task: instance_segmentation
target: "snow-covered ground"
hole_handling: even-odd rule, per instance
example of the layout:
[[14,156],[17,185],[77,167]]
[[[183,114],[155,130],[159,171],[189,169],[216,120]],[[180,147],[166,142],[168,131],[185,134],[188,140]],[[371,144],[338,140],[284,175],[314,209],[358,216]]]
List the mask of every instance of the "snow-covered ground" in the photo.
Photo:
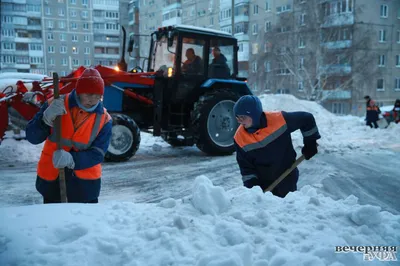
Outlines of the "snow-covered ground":
[[[385,210],[398,209],[400,176],[396,162],[400,155],[400,125],[391,124],[388,129],[369,129],[359,117],[348,116],[342,117],[333,115],[314,102],[301,101],[289,95],[266,95],[261,97],[265,110],[308,111],[314,114],[322,136],[319,142],[320,154],[300,165],[299,191],[290,194],[284,199],[277,198],[256,188],[249,190],[242,187],[234,156],[220,157],[207,157],[193,147],[174,149],[160,139],[142,133],[142,142],[137,155],[128,162],[119,164],[105,164],[101,201],[98,205],[69,204],[18,206],[0,208],[0,265],[192,265],[205,266],[266,265],[271,266],[290,265],[381,265],[376,257],[372,262],[364,262],[363,253],[335,253],[336,246],[398,246],[400,242],[400,215],[395,215]],[[27,191],[36,197],[35,203],[40,203],[40,197],[34,189],[35,165],[40,155],[42,145],[33,146],[26,142],[7,138],[0,146],[0,183],[7,198],[20,198],[31,197]],[[297,151],[302,145],[302,135],[298,132],[292,135]],[[0,206],[9,206],[5,197],[0,196]],[[137,199],[136,194],[149,196]],[[151,168],[159,168],[159,172],[152,172]]]
[[48,76],[38,74],[26,73],[0,73],[0,92],[2,92],[7,88],[6,92],[10,92],[12,86],[12,91],[16,91],[16,85],[17,81],[21,80],[27,83],[24,84],[29,91],[32,87],[31,82],[34,81],[39,81]]

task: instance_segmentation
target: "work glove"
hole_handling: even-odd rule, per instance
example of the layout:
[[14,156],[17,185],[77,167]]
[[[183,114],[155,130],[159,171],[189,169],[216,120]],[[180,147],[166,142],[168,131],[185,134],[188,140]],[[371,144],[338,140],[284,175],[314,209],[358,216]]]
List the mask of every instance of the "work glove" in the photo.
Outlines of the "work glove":
[[316,140],[314,139],[310,139],[312,140],[304,140],[304,146],[302,149],[302,153],[304,156],[306,160],[308,160],[314,156],[314,155],[318,153],[317,146],[318,146]]
[[53,124],[56,117],[62,115],[66,114],[66,111],[63,98],[57,98],[59,99],[54,99],[52,103],[47,107],[43,114],[43,118],[42,119],[45,123],[51,127],[53,127]]
[[62,168],[67,167],[71,169],[74,169],[75,165],[72,155],[68,152],[62,149],[58,150],[56,150],[53,154],[53,164],[55,168]]

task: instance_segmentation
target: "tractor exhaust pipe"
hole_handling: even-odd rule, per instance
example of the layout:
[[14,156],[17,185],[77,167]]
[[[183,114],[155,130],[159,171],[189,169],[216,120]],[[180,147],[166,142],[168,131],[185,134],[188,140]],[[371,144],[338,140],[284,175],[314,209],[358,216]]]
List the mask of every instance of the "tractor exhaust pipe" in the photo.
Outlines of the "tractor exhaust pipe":
[[126,31],[124,27],[122,26],[121,26],[123,33],[123,38],[122,49],[120,62],[118,64],[118,68],[122,71],[126,72],[127,70],[127,64],[125,60],[125,56],[126,42]]

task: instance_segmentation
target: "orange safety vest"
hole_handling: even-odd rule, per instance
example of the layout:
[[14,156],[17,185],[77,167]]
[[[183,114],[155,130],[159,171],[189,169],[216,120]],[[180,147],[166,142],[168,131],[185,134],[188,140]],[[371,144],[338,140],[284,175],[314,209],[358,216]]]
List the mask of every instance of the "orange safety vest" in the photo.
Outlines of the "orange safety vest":
[[245,152],[260,148],[263,148],[283,134],[287,128],[286,122],[281,112],[265,112],[266,117],[268,125],[267,127],[260,130],[256,131],[256,133],[250,133],[246,131],[243,125],[240,125],[235,134],[234,139],[238,146],[242,148]]
[[[62,148],[66,151],[74,150],[75,151],[85,150],[91,147],[91,145],[104,125],[111,119],[111,118],[104,107],[104,114],[88,113],[79,108],[69,108],[69,93],[65,97],[64,102],[67,113],[61,117],[62,130],[61,137],[61,142]],[[38,165],[37,174],[42,179],[50,181],[56,180],[59,174],[59,170],[53,166],[52,157],[53,159],[53,154],[57,149],[56,137],[52,127],[50,136],[46,139]],[[75,176],[81,179],[95,180],[100,178],[102,171],[101,165],[100,163],[89,168],[78,170],[74,170]],[[72,117],[77,118],[73,121]],[[76,123],[80,121],[80,125]]]

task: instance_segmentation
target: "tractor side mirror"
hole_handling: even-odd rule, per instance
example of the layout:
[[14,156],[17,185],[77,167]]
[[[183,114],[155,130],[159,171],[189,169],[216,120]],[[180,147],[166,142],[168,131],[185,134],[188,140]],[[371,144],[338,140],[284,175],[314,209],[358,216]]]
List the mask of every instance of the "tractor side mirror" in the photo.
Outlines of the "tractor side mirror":
[[168,47],[172,47],[173,45],[174,40],[172,34],[172,32],[170,31],[168,31]]
[[132,36],[134,35],[130,36],[128,47],[128,52],[131,53],[133,52],[134,40],[134,36]]

